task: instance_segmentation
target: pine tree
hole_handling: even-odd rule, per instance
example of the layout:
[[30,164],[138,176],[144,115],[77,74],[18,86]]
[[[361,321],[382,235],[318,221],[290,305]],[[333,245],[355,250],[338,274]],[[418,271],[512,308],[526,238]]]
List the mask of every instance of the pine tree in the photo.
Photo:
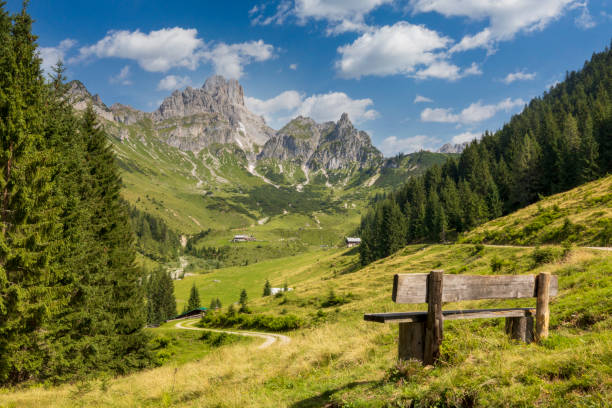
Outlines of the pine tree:
[[265,285],[264,283],[263,293],[263,297],[270,296],[271,294],[271,286],[269,280],[266,280]]
[[194,310],[195,309],[199,309],[201,306],[199,294],[196,286],[194,282],[190,292],[190,298],[189,296],[187,307],[188,311]]

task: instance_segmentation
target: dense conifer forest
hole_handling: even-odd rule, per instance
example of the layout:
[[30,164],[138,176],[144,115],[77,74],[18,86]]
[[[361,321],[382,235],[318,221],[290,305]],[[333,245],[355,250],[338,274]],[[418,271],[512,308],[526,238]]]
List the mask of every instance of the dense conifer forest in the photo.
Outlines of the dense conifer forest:
[[129,216],[132,228],[136,236],[136,240],[137,250],[145,256],[154,260],[162,262],[172,261],[177,259],[181,249],[180,237],[177,233],[168,227],[164,220],[141,210],[125,201],[125,205],[129,207]]
[[536,201],[541,197],[565,191],[609,173],[612,169],[612,51],[607,47],[603,52],[594,54],[580,71],[567,73],[564,81],[553,87],[541,97],[533,99],[521,114],[516,115],[500,130],[494,133],[485,132],[481,140],[472,142],[457,159],[451,157],[444,165],[431,167],[424,175],[412,178],[399,190],[377,203],[361,220],[360,231],[363,244],[359,247],[362,264],[387,256],[410,243],[425,242],[445,242],[487,221],[516,210]]
[[113,153],[91,107],[82,115],[76,116],[67,98],[62,64],[58,63],[49,79],[44,78],[31,19],[25,10],[15,16],[6,13],[4,2],[0,2],[0,349],[0,384],[81,380],[104,372],[122,373],[149,365],[148,337],[143,330],[146,320],[143,274],[135,265],[135,250],[127,206],[120,200],[121,182]]

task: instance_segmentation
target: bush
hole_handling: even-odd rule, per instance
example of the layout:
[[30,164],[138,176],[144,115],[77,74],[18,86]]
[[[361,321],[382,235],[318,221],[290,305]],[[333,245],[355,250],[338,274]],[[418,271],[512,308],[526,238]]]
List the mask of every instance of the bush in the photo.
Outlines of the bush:
[[601,246],[609,246],[612,242],[612,219],[603,219],[597,223],[599,227],[600,225],[602,229],[597,236],[598,241]]
[[470,248],[470,255],[473,256],[480,256],[484,252],[485,246],[481,243],[475,245]]
[[325,307],[324,308],[328,307],[337,306],[351,302],[349,298],[353,295],[350,294],[345,297],[336,295],[332,288],[330,290],[328,296],[321,304],[321,307]]
[[504,260],[500,259],[497,255],[491,259],[490,264],[492,271],[496,273],[497,272],[501,271],[505,263]]
[[294,315],[288,314],[281,316],[275,316],[260,314],[253,315],[222,313],[206,313],[199,322],[200,327],[208,327],[227,328],[229,327],[243,329],[253,329],[275,331],[286,331],[298,329],[304,325],[303,320]]
[[559,261],[562,257],[562,251],[557,248],[542,248],[538,247],[532,252],[531,257],[535,267],[545,264]]
[[219,347],[224,345],[233,343],[239,341],[239,337],[238,336],[226,333],[221,333],[205,331],[201,335],[200,339],[212,347]]

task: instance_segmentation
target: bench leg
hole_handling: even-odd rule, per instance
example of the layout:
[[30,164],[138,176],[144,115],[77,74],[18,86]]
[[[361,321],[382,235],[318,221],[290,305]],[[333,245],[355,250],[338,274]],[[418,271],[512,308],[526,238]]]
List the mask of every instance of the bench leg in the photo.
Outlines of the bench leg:
[[398,355],[400,360],[416,359],[422,362],[424,354],[425,324],[425,322],[416,322],[412,323],[399,323],[399,332]]
[[527,343],[531,343],[534,338],[534,320],[532,316],[526,316],[524,317],[507,317],[505,324],[505,330],[507,334],[509,334],[512,339],[521,341]]

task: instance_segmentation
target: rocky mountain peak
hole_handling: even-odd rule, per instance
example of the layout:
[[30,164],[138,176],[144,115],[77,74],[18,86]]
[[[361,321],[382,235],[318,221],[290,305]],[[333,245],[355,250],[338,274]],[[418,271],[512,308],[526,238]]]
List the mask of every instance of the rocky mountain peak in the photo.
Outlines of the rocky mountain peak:
[[214,75],[206,80],[202,88],[218,102],[218,103],[244,106],[244,92],[242,87],[237,80],[233,79],[227,80],[221,75]]
[[355,166],[359,168],[371,167],[382,161],[382,155],[371,143],[370,137],[365,132],[356,130],[345,112],[337,122],[328,122],[319,124],[310,118],[299,116],[290,122],[265,144],[259,156],[260,159],[269,158],[296,161],[312,170],[324,169],[333,170],[351,168]]
[[437,150],[437,153],[461,153],[469,144],[469,142],[466,142],[458,144],[448,143],[445,144]]
[[341,116],[339,121],[336,123],[340,126],[353,126],[349,118],[349,117],[348,113],[344,112]]

